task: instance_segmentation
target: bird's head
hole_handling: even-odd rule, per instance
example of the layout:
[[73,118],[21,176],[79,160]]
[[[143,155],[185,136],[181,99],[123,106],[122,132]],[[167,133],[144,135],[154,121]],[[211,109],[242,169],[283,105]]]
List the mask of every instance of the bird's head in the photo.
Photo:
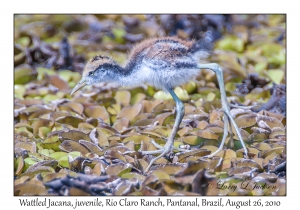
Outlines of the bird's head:
[[72,96],[74,93],[82,88],[87,85],[90,85],[101,82],[109,82],[113,80],[114,75],[119,69],[120,68],[118,64],[108,56],[95,56],[89,61],[87,63],[84,69],[82,74],[82,78],[78,83],[73,89],[71,93]]

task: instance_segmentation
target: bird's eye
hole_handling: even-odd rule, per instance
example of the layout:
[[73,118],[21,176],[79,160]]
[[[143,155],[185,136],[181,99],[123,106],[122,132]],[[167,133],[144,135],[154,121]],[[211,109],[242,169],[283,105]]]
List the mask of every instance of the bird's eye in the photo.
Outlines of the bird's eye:
[[90,72],[89,71],[89,76],[94,76],[94,71]]

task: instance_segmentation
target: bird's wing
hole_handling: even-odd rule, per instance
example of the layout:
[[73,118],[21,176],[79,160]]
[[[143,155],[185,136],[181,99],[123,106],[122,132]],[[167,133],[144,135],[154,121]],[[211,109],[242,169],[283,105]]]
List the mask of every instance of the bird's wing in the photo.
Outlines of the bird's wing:
[[154,69],[171,67],[171,66],[175,64],[175,60],[177,60],[186,55],[188,50],[186,46],[179,44],[178,44],[162,42],[161,43],[157,43],[150,47],[144,56],[143,61],[144,64]]

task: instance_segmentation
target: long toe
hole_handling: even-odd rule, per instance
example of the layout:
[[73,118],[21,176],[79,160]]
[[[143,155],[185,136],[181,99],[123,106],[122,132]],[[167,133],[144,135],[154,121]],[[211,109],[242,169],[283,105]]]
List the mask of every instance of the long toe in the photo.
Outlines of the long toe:
[[237,136],[238,136],[244,150],[245,158],[248,158],[248,150],[243,140],[242,133],[241,135],[240,129],[237,125],[235,121],[230,113],[231,112],[225,112],[227,115],[231,123],[236,131]]

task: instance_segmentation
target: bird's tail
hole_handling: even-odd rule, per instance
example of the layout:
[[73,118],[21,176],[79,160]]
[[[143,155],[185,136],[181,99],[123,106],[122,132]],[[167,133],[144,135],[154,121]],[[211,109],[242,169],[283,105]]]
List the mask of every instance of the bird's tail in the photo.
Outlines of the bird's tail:
[[192,46],[188,51],[195,60],[201,60],[205,59],[210,56],[212,52],[213,46],[211,39],[209,37],[205,37],[195,42]]

